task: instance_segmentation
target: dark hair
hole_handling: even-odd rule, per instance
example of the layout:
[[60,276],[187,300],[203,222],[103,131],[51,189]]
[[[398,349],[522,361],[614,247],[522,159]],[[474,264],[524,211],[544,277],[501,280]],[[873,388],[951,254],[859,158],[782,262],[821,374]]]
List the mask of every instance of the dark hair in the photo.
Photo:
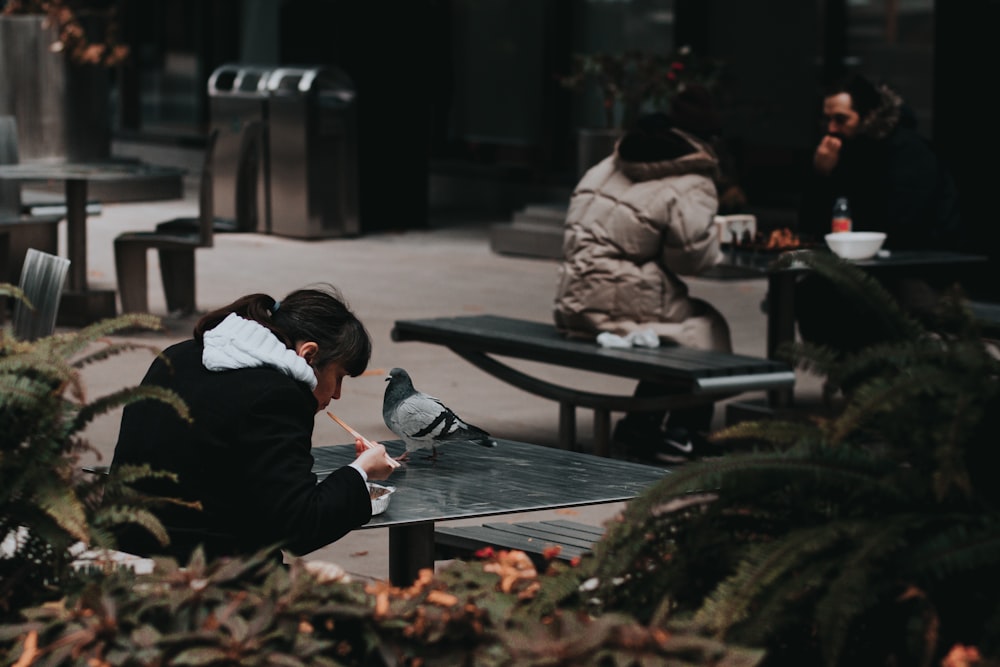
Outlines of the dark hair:
[[851,106],[861,119],[865,118],[880,105],[882,99],[877,86],[866,78],[858,74],[849,74],[830,83],[824,89],[824,99],[842,93],[847,93],[851,98]]
[[206,314],[196,323],[193,336],[200,341],[206,331],[213,329],[233,312],[245,319],[254,321],[269,329],[291,350],[297,342],[314,341],[319,346],[313,364],[320,369],[333,362],[340,362],[349,375],[355,377],[364,372],[370,360],[372,349],[370,336],[364,326],[351,311],[338,290],[329,284],[293,291],[279,302],[270,296],[260,293],[243,296],[229,305]]
[[668,160],[673,160],[696,151],[694,146],[682,136],[673,131],[674,127],[669,116],[663,113],[657,112],[644,115],[637,119],[633,128],[622,137],[617,148],[618,155],[624,160],[630,162],[654,162]]
[[670,120],[675,127],[691,134],[705,141],[710,141],[713,137],[722,134],[722,121],[715,107],[710,91],[702,85],[693,84],[678,93],[671,102]]

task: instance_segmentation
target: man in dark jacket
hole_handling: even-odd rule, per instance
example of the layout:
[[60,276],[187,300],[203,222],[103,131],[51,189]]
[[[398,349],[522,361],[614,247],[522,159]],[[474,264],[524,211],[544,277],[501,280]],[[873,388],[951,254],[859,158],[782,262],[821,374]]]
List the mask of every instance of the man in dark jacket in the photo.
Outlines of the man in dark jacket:
[[[847,197],[854,231],[881,231],[886,233],[885,250],[959,249],[961,241],[958,195],[951,177],[927,141],[917,133],[915,120],[897,93],[885,85],[877,86],[856,74],[830,85],[823,100],[824,133],[813,154],[813,170],[800,208],[799,233],[804,238],[819,242],[831,230],[832,208],[836,197]],[[853,351],[882,340],[884,334],[872,326],[856,326],[866,315],[857,312],[857,304],[848,303],[833,285],[815,276],[807,276],[798,283],[795,298],[796,317],[802,339],[844,351]],[[936,298],[935,290],[944,287],[909,277],[882,283],[913,314],[932,309]]]
[[950,175],[927,141],[917,133],[915,120],[898,94],[885,85],[877,87],[863,77],[853,76],[827,87],[823,104],[825,132],[815,150],[813,160],[814,171],[803,201],[800,219],[800,232],[819,240],[830,231],[832,206],[836,197],[846,197],[849,202],[855,231],[882,231],[887,233],[886,249],[918,249],[954,247],[958,244],[960,223],[957,193]]

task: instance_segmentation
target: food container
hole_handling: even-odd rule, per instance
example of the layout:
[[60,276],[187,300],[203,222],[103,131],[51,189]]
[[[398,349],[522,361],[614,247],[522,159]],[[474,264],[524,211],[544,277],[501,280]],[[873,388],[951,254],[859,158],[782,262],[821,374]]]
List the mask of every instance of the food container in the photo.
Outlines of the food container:
[[368,487],[371,499],[373,516],[380,514],[386,511],[390,503],[391,495],[395,490],[395,487],[381,485],[369,482]]
[[854,260],[860,260],[869,259],[875,256],[881,248],[886,238],[886,234],[881,232],[838,232],[825,235],[826,243],[832,251],[843,259]]

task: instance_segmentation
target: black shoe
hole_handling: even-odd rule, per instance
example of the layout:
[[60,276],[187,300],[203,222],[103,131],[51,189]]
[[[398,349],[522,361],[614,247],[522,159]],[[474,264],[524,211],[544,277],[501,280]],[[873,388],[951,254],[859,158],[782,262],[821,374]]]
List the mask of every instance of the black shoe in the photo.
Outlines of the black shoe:
[[690,432],[684,428],[672,427],[667,426],[663,434],[659,450],[656,454],[656,459],[669,463],[683,463],[693,460],[720,456],[723,452],[721,448],[709,441],[704,434],[697,432]]
[[699,457],[694,441],[687,430],[678,428],[669,428],[662,433],[659,447],[653,457],[660,462],[677,464],[684,463]]
[[613,435],[614,446],[623,458],[639,462],[676,465],[703,458],[717,456],[722,453],[719,447],[709,442],[705,436],[696,432],[692,433],[685,429],[677,427],[669,427],[665,430],[658,428],[651,424],[625,418],[617,423]]
[[663,436],[662,431],[651,421],[626,418],[619,421],[614,428],[612,439],[614,449],[622,458],[639,462],[655,462],[655,455],[659,447],[659,443]]

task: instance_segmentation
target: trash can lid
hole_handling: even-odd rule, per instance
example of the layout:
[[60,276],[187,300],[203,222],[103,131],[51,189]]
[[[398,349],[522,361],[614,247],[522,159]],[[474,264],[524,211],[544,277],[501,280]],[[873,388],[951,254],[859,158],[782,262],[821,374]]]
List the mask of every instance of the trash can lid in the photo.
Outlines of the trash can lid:
[[313,93],[323,93],[338,92],[353,97],[354,85],[350,78],[344,71],[334,67],[279,67],[270,72],[266,86],[268,91],[273,95],[307,95]]
[[210,96],[224,95],[260,97],[268,94],[267,82],[271,69],[259,66],[236,64],[229,64],[217,67],[210,76],[208,82],[208,91]]

